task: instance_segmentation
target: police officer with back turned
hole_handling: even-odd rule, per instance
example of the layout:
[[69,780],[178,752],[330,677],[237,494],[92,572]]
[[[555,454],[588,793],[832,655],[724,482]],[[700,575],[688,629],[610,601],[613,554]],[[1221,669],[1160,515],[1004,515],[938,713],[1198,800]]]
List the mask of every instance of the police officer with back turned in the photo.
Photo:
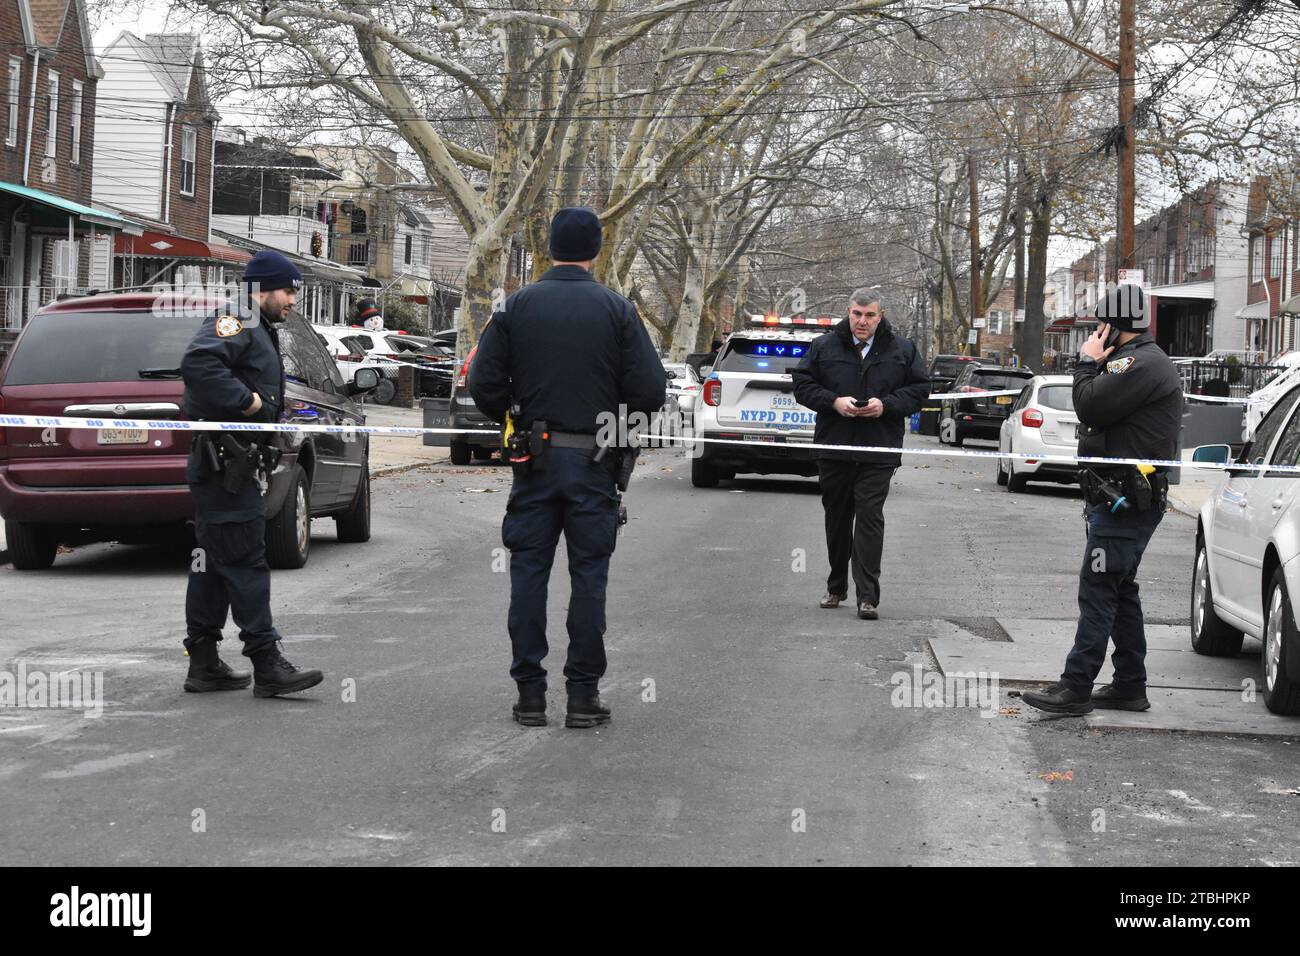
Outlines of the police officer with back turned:
[[[240,629],[244,654],[253,660],[254,696],[269,697],[301,691],[322,682],[320,670],[300,671],[281,655],[270,607],[270,572],[265,556],[264,491],[278,456],[269,432],[196,432],[186,473],[193,500],[198,552],[191,566],[186,602],[186,648],[190,659],[185,691],[197,692],[245,689],[251,676],[234,671],[217,655],[228,610]],[[185,383],[184,410],[190,420],[279,422],[283,408],[285,381],[276,326],[294,305],[302,274],[283,254],[266,249],[250,259],[240,283],[240,302],[207,317],[185,352],[180,368]]]
[[601,246],[601,222],[588,208],[564,208],[555,215],[550,228],[550,252],[555,264],[541,279],[510,296],[486,327],[470,370],[468,388],[481,411],[513,431],[507,453],[516,471],[502,530],[502,541],[511,552],[511,594],[507,624],[514,654],[511,672],[519,691],[513,719],[529,727],[546,725],[546,613],[548,580],[561,530],[566,540],[571,587],[567,624],[569,643],[565,668],[568,702],[566,726],[584,728],[607,723],[611,714],[598,695],[598,683],[605,671],[606,590],[610,557],[615,547],[619,516],[616,476],[623,452],[596,447],[606,421],[622,412],[649,415],[665,403],[666,374],[632,302],[595,282],[590,270]]
[[[1043,711],[1081,716],[1097,708],[1147,711],[1144,622],[1136,576],[1142,554],[1166,511],[1168,481],[1163,468],[1146,465],[1088,465],[1081,472],[1086,503],[1087,543],[1078,587],[1080,615],[1075,640],[1059,682],[1043,690],[1023,693],[1025,702]],[[1078,456],[1156,460],[1177,460],[1183,400],[1178,370],[1148,332],[1149,319],[1141,287],[1123,284],[1111,290],[1095,309],[1100,328],[1083,345],[1074,375],[1073,399],[1081,423]],[[1112,640],[1113,683],[1092,689]]]

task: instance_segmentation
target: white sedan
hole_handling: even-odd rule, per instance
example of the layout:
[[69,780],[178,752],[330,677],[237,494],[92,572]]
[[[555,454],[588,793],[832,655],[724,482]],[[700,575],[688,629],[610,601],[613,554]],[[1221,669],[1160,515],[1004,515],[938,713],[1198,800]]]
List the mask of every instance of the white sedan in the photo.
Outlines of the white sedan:
[[[1072,392],[1073,378],[1067,375],[1039,375],[1029,380],[1015,401],[1007,418],[1000,427],[999,451],[1030,455],[1074,456],[1077,452],[1079,419],[1074,410]],[[1077,483],[1079,466],[1066,462],[1054,462],[1029,459],[998,459],[997,483],[1012,492],[1024,491],[1028,481]]]
[[701,391],[701,380],[694,367],[683,363],[665,364],[667,376],[667,384],[670,394],[675,400],[686,424],[691,422]]
[[[1300,480],[1295,473],[1270,472],[1267,467],[1261,471],[1230,470],[1199,513],[1191,601],[1191,643],[1198,654],[1229,656],[1239,654],[1246,634],[1263,642],[1263,700],[1270,711],[1281,714],[1300,715],[1300,634],[1296,625],[1300,583]],[[1257,427],[1253,441],[1245,446],[1236,463],[1294,467],[1300,460],[1300,386],[1295,386],[1275,404]],[[1194,458],[1227,461],[1228,446],[1209,446],[1196,450]],[[1221,449],[1220,458],[1210,453]]]

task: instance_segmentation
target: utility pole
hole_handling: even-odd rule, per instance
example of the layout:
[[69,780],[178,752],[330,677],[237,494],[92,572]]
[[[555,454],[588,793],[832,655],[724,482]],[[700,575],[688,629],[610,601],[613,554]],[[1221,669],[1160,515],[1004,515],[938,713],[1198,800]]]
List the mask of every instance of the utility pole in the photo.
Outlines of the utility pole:
[[1120,0],[1120,47],[1118,64],[1119,90],[1118,116],[1120,128],[1117,151],[1118,161],[1118,200],[1117,261],[1119,269],[1135,268],[1135,169],[1136,135],[1135,122],[1136,34],[1136,0]]
[[968,313],[975,338],[972,355],[976,357],[980,356],[980,330],[976,328],[975,323],[982,310],[981,293],[981,256],[979,226],[979,202],[977,161],[973,152],[969,156],[968,163],[970,202],[970,220],[969,224],[971,265],[970,270],[970,301]]
[[1014,303],[1010,330],[1013,350],[1023,356],[1027,350],[1023,348],[1023,336],[1024,322],[1017,324],[1017,318],[1025,316],[1026,307],[1026,244],[1025,219],[1028,211],[1027,190],[1027,164],[1023,149],[1024,135],[1024,115],[1022,109],[1016,108],[1017,160],[1014,232],[1015,260]]

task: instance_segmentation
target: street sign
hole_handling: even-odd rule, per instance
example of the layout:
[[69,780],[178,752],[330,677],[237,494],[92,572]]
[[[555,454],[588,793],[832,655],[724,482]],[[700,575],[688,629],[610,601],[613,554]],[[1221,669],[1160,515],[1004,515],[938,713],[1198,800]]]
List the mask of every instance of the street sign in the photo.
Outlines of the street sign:
[[977,344],[978,340],[978,332],[973,329],[968,332],[968,344],[973,345]]
[[1145,286],[1144,275],[1144,270],[1140,269],[1118,269],[1118,285],[1131,284],[1141,286]]
[[1023,323],[1025,320],[1025,309],[1014,309],[1014,323]]
[[987,328],[987,317],[975,317],[972,326],[975,329],[982,329]]

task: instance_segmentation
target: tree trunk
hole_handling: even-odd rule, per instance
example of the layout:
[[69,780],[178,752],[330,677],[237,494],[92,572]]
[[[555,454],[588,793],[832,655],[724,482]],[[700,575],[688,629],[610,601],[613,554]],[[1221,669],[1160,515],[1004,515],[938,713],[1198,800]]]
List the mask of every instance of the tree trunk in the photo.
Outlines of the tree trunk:
[[1026,317],[1017,334],[1017,349],[1025,365],[1039,372],[1043,371],[1044,335],[1044,293],[1048,269],[1048,248],[1051,226],[1051,197],[1041,188],[1035,191],[1034,201],[1031,205],[1031,216],[1028,243],[1028,259],[1026,293]]

